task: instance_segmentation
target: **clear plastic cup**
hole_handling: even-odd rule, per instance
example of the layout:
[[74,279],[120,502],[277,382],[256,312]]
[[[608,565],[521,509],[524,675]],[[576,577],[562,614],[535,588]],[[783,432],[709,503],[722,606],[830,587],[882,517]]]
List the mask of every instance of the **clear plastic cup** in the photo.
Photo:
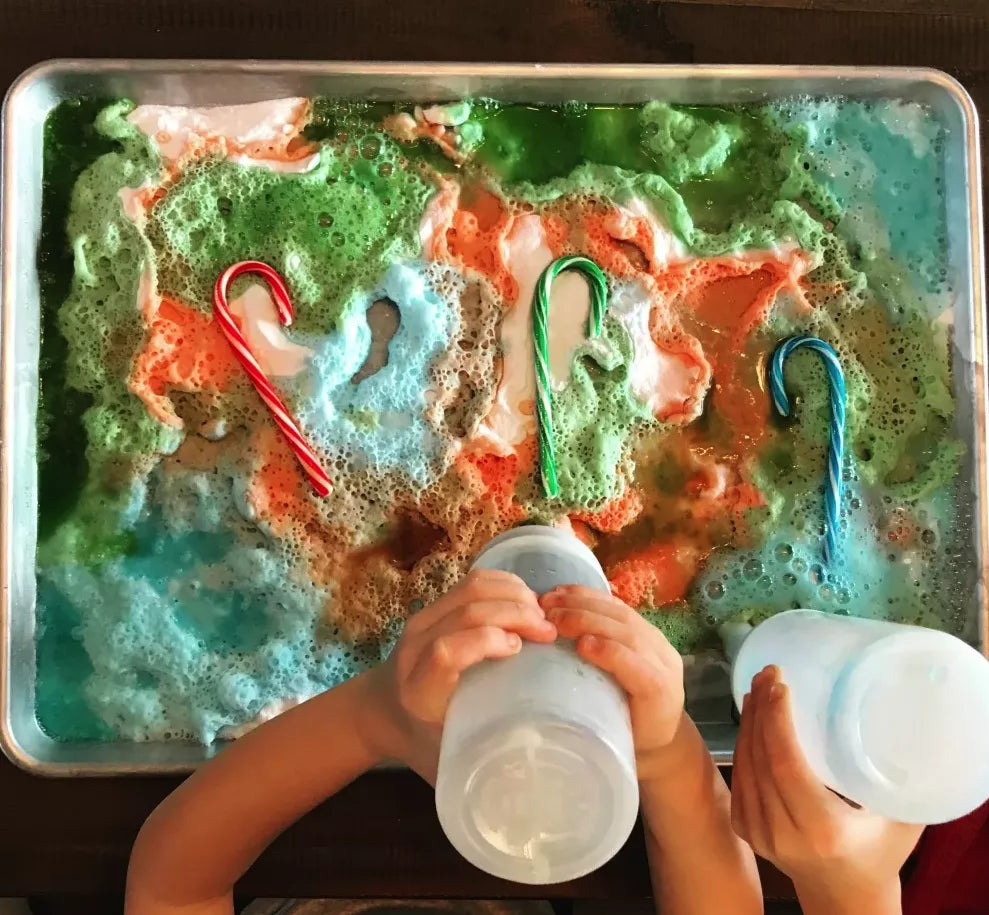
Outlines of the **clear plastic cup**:
[[804,753],[817,776],[836,792],[880,814],[902,822],[936,824],[963,816],[989,799],[989,663],[980,653],[952,635],[926,628],[834,615],[811,610],[791,610],[773,617],[756,627],[742,642],[734,662],[732,677],[733,696],[740,707],[755,675],[767,665],[777,664],[791,692],[795,729]]
[[[436,786],[436,805],[441,826],[454,847],[475,866],[498,877],[526,884],[559,883],[590,873],[614,856],[626,841],[636,820],[639,799],[627,697],[612,679],[578,657],[571,642],[558,641],[550,646],[528,643],[513,658],[484,662],[468,671],[457,688],[445,721]],[[609,592],[608,582],[592,552],[570,533],[551,527],[527,526],[512,530],[492,541],[477,558],[473,568],[498,568],[517,574],[539,595],[561,584],[581,584]]]

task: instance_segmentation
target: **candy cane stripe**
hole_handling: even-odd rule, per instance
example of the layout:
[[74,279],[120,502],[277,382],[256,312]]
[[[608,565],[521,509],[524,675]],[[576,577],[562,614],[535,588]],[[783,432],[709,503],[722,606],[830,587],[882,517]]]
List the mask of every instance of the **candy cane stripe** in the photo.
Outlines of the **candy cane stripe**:
[[596,263],[586,257],[572,255],[559,258],[548,265],[537,281],[532,308],[532,322],[536,383],[536,407],[538,427],[539,463],[544,492],[549,499],[560,495],[556,463],[549,364],[548,315],[552,284],[559,273],[569,269],[579,270],[586,278],[591,290],[591,307],[588,319],[588,337],[600,336],[608,294],[606,277]]
[[272,267],[259,261],[244,261],[229,266],[218,278],[214,288],[213,305],[215,318],[232,349],[292,450],[314,489],[321,496],[327,496],[332,490],[330,479],[278,394],[264,373],[249,347],[245,338],[229,310],[227,299],[229,285],[232,280],[245,273],[258,273],[269,283],[281,324],[288,326],[293,322],[293,311],[288,291],[281,277]]
[[782,341],[772,355],[768,375],[771,397],[776,410],[785,418],[791,415],[791,404],[784,385],[783,366],[787,357],[798,348],[806,347],[819,354],[824,362],[828,377],[830,407],[829,444],[827,474],[827,485],[825,489],[825,559],[829,564],[840,559],[840,511],[842,496],[845,434],[846,387],[840,360],[831,346],[821,339],[807,335],[798,335]]

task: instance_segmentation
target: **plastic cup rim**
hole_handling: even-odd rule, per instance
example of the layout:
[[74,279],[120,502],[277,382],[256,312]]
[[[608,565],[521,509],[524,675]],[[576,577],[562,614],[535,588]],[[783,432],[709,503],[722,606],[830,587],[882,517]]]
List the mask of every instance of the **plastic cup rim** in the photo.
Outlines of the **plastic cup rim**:
[[507,544],[522,544],[527,539],[536,540],[540,539],[553,541],[564,550],[586,562],[600,583],[601,588],[610,594],[610,584],[599,562],[590,549],[573,534],[564,530],[546,525],[522,525],[504,532],[487,543],[476,556],[471,566],[472,570],[477,568],[482,557],[501,549],[508,549]]

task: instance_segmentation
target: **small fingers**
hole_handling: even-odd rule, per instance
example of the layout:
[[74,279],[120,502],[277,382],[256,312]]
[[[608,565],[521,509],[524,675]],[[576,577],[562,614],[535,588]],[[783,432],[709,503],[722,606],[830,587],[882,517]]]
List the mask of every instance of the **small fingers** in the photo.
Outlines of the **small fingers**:
[[440,599],[411,617],[405,629],[411,634],[425,633],[450,614],[455,612],[466,603],[488,600],[504,600],[539,605],[536,596],[518,576],[501,570],[473,570],[455,587]]
[[763,736],[763,725],[768,695],[768,682],[770,668],[766,668],[754,677],[751,685],[750,712],[752,728],[751,749],[751,755],[754,771],[759,774],[760,781],[768,775],[768,762],[767,749]]
[[482,600],[464,605],[446,616],[429,631],[428,636],[439,637],[448,632],[492,626],[513,632],[533,642],[553,642],[558,634],[553,622],[547,620],[542,610],[535,601],[493,599]]
[[821,832],[820,823],[813,820],[800,827],[783,800],[774,769],[774,756],[776,749],[766,735],[768,721],[774,713],[774,697],[779,696],[779,669],[770,665],[753,678],[751,698],[751,761],[759,799],[763,833],[760,847],[752,845],[760,854],[772,860],[804,846],[809,835]]
[[770,769],[770,749],[764,738],[765,720],[768,713],[769,697],[774,668],[766,668],[753,678],[750,704],[752,719],[751,756],[753,771],[758,784],[762,817],[765,825],[766,839],[771,842],[778,837],[778,831],[786,824],[790,823],[789,814],[781,799]]
[[667,692],[671,694],[682,689],[682,683],[671,682],[667,671],[622,642],[597,635],[584,635],[577,641],[577,649],[580,656],[612,676],[630,696],[639,699],[657,695]]
[[639,614],[619,599],[596,589],[577,585],[560,586],[540,597],[540,604],[547,612],[552,608],[576,607],[621,622],[627,622],[634,618],[640,618]]
[[517,654],[521,648],[522,640],[519,635],[494,626],[484,626],[454,631],[440,636],[421,654],[409,678],[415,689],[431,699],[429,704],[444,710],[452,692],[463,672],[483,660],[508,657]]
[[590,636],[594,636],[614,641],[634,650],[637,646],[636,633],[626,622],[588,610],[568,606],[558,608],[551,606],[546,609],[546,618],[555,625],[560,637],[576,640]]
[[618,641],[640,652],[652,654],[673,676],[682,676],[682,659],[660,630],[647,621],[639,612],[629,607],[617,598],[589,588],[574,586],[555,589],[541,598],[540,603],[550,620],[556,625],[560,635],[566,638],[578,639],[585,635],[595,635]]

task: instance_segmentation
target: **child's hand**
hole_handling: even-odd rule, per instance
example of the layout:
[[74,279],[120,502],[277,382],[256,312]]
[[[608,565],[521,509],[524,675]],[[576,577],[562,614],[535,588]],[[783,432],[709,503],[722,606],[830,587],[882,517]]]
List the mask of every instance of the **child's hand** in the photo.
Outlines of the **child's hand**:
[[659,630],[619,599],[590,588],[566,585],[543,596],[541,602],[548,620],[554,624],[560,636],[576,640],[578,653],[589,662],[612,675],[628,695],[640,780],[646,780],[650,775],[651,764],[661,752],[672,743],[684,716],[683,660]]
[[[544,643],[556,640],[556,628],[547,621],[534,593],[516,575],[496,570],[475,570],[440,600],[411,617],[388,662],[368,674],[374,681],[373,695],[378,709],[385,714],[372,717],[368,727],[385,731],[385,754],[401,760],[429,780],[434,779],[439,743],[446,710],[462,672],[482,660],[508,657],[519,652],[523,639]],[[367,740],[381,740],[380,736],[369,734]]]
[[768,667],[754,678],[750,694],[745,697],[732,777],[732,823],[737,834],[793,880],[806,913],[899,913],[899,871],[918,840],[922,827],[892,822],[848,803],[817,781],[798,744],[791,716],[789,692],[776,667]]

